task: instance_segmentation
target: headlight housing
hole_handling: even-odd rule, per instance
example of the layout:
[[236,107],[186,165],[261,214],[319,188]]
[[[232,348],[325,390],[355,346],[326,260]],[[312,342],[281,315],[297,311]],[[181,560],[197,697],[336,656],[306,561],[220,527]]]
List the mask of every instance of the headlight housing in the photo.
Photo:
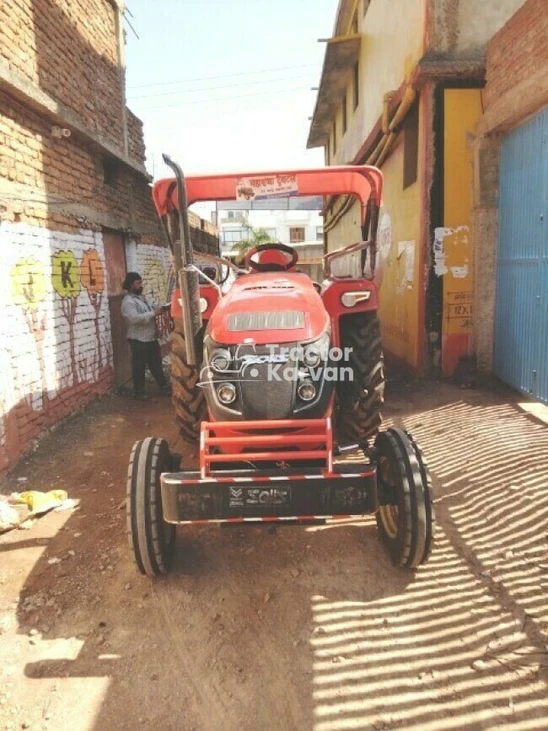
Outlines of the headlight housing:
[[363,290],[361,291],[346,292],[341,295],[340,301],[342,305],[347,308],[351,308],[357,305],[367,301],[371,298],[371,290]]

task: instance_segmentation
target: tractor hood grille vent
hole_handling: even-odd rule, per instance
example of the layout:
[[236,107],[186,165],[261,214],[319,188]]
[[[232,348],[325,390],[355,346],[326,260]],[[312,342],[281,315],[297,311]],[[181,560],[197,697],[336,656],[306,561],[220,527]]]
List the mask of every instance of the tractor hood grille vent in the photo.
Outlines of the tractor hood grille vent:
[[258,286],[246,287],[245,289],[246,291],[261,290],[273,290],[278,289],[291,290],[296,289],[290,285],[256,285]]
[[229,315],[228,320],[228,331],[233,332],[270,330],[290,330],[303,328],[305,324],[305,313],[300,311],[294,311],[288,310],[284,311],[245,312]]

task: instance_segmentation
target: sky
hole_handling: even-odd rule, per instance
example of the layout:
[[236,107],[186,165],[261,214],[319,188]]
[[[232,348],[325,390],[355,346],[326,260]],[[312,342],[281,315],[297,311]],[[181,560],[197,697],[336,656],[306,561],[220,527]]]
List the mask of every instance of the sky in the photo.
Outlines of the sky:
[[138,0],[128,0],[127,18],[138,34],[138,40],[126,21],[127,98],[129,108],[143,120],[147,150],[147,166],[155,178],[172,175],[160,158],[165,151],[179,162],[187,174],[230,171],[249,171],[323,165],[323,149],[305,150],[316,94],[311,88],[319,83],[325,48],[317,39],[331,37],[338,0]]

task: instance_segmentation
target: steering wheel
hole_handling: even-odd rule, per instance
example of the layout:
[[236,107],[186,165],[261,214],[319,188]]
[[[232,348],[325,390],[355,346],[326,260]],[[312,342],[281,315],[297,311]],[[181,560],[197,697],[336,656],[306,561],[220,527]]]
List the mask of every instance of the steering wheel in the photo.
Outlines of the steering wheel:
[[[259,272],[276,271],[287,271],[294,267],[298,260],[298,252],[290,246],[278,243],[266,243],[257,246],[248,251],[245,256],[245,263],[247,267]],[[277,262],[266,262],[264,263],[253,261],[253,256],[265,251],[278,251],[288,255],[292,258],[284,264]]]

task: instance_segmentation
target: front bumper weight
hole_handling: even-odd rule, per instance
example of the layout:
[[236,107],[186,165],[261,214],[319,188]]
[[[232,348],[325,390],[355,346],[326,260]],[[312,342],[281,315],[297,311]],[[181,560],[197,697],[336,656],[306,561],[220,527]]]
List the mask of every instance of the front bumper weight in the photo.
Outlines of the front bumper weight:
[[294,468],[291,472],[240,470],[216,472],[214,476],[203,479],[198,471],[161,474],[161,485],[163,514],[165,522],[178,523],[298,520],[312,520],[347,517],[374,513],[378,507],[377,497],[376,470],[371,464],[355,465],[335,465],[335,472],[326,476],[321,473],[315,473],[308,468],[301,470]]

